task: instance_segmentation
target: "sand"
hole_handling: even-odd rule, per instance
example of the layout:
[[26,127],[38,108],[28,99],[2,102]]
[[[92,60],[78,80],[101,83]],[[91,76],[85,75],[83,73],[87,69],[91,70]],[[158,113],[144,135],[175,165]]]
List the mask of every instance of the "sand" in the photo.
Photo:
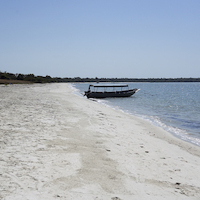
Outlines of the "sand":
[[17,85],[0,86],[0,199],[9,200],[37,200],[50,199],[97,200],[104,200],[167,199],[200,199],[200,148],[180,140],[159,128],[154,126],[147,122],[138,118],[110,108],[94,101],[74,95],[69,85],[65,83]]

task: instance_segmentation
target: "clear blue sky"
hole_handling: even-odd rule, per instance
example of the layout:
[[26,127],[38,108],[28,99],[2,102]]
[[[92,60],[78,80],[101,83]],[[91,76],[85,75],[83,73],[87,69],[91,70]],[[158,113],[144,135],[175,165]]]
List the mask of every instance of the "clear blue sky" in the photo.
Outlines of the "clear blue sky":
[[0,71],[5,72],[29,74],[31,73],[44,76],[49,75],[53,77],[76,77],[137,78],[168,78],[191,77],[200,77],[200,0],[0,0]]

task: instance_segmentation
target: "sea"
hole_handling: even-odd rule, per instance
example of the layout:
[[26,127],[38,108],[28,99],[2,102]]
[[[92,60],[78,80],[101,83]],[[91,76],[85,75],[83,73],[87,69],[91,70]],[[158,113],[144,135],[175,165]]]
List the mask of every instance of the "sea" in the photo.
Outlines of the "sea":
[[[160,127],[165,130],[169,132],[180,139],[186,141],[195,145],[200,146],[200,82],[183,82],[176,83],[172,82],[166,83],[139,83],[135,82],[133,83],[122,83],[124,84],[128,84],[130,89],[134,88],[141,89],[131,97],[123,98],[113,98],[97,99],[98,103],[106,105],[113,108],[138,117],[148,121],[154,125]],[[74,83],[70,85],[74,88],[75,93],[83,98],[87,98],[83,96],[85,90],[87,90],[90,83]],[[105,83],[108,84],[113,84],[111,83]]]

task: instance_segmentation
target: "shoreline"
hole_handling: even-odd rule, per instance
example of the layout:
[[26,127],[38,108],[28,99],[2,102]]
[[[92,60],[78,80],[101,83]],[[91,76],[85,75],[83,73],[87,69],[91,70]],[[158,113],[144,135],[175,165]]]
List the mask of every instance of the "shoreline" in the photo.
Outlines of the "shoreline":
[[116,199],[120,200],[141,199],[200,199],[200,182],[200,148],[194,145],[179,139],[164,130],[136,117],[108,107],[93,101],[89,101],[74,94],[68,84],[62,83],[46,84],[14,85],[7,87],[1,87],[1,111],[0,115],[1,155],[0,179],[1,183],[0,198],[7,200],[12,199],[92,199]]
[[[105,105],[112,109],[116,110],[120,110],[119,111],[131,116],[138,118],[143,121],[147,122],[147,123],[151,124],[151,125],[161,129],[163,131],[169,134],[173,137],[186,143],[188,143],[193,146],[195,146],[199,148],[200,148],[200,145],[196,144],[193,140],[189,139],[191,140],[187,139],[183,139],[183,135],[184,136],[181,132],[181,134],[177,134],[172,131],[170,131],[164,128],[149,118],[145,118],[131,113],[129,113],[123,110],[114,108],[108,105]],[[173,144],[179,144],[178,140],[176,143]],[[199,139],[200,138],[194,137],[195,139]],[[166,126],[168,126],[167,124]]]
[[[178,134],[177,132],[176,134],[177,130],[175,132],[174,128],[175,129],[177,128],[170,126],[172,125],[167,125],[160,121],[159,122],[156,122],[148,116],[138,114],[134,114],[130,112],[124,110],[120,108],[116,107],[112,105],[107,104],[109,103],[104,102],[104,99],[90,99],[88,100],[94,101],[98,103],[108,107],[109,108],[114,109],[114,110],[122,112],[129,115],[140,119],[145,121],[145,122],[149,123],[153,126],[155,126],[162,129],[164,131],[165,131],[170,134],[174,137],[180,140],[198,147],[200,147],[200,143],[198,141],[200,138],[195,136],[195,134],[191,134],[191,135],[192,136],[188,137],[189,134],[187,133],[184,131],[187,131],[186,130],[178,128],[179,130]],[[71,88],[73,89],[74,93],[75,94],[80,97],[84,98],[81,94],[79,90],[74,86],[72,85],[74,84],[69,83]],[[159,125],[161,124],[165,125],[163,126]],[[181,132],[185,132],[185,133],[179,133]],[[168,129],[173,129],[171,130]]]

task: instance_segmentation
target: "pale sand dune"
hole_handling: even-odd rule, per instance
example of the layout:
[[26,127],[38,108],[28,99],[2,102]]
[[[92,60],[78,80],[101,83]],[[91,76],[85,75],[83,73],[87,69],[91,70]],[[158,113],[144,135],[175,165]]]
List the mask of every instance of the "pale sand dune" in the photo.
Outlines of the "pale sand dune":
[[159,128],[153,126],[147,122],[99,104],[93,101],[74,95],[68,85],[64,84],[45,84],[0,86],[0,199],[9,200],[41,200],[45,199],[101,200],[111,200],[166,199],[200,199],[200,148],[184,142],[172,136]]

